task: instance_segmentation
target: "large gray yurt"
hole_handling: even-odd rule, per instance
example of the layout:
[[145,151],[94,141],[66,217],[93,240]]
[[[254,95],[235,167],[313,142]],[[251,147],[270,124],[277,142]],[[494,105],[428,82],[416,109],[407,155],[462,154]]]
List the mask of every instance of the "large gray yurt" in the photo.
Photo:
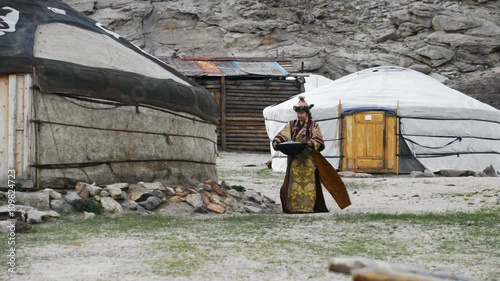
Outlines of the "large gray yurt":
[[0,124],[0,186],[7,187],[9,179],[28,187],[42,188],[46,187],[59,188],[72,187],[77,181],[94,182],[100,185],[116,182],[158,181],[165,184],[180,185],[197,183],[210,178],[216,178],[216,141],[217,105],[212,95],[178,72],[93,20],[86,17],[60,1],[0,0],[0,110],[2,120]]

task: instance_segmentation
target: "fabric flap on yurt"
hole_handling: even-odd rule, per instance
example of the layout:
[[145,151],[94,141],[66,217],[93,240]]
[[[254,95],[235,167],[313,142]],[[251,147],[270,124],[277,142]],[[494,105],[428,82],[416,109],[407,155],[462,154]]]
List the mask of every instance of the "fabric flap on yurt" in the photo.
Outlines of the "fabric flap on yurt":
[[67,93],[95,98],[109,99],[130,104],[144,104],[195,115],[212,123],[217,123],[217,104],[209,92],[157,58],[147,53],[119,35],[107,29],[99,23],[85,16],[61,1],[54,0],[42,1],[19,0],[13,1],[0,0],[0,73],[34,73],[36,83],[44,93]]
[[[315,104],[311,111],[314,120],[318,122],[322,131],[326,147],[322,154],[334,167],[339,168],[341,157],[341,142],[339,131],[342,116],[354,111],[372,110],[397,111],[400,122],[399,127],[399,139],[407,145],[410,153],[398,155],[400,167],[405,167],[405,162],[415,158],[425,169],[435,172],[446,169],[481,171],[492,164],[496,170],[500,169],[500,111],[475,99],[448,87],[431,77],[413,70],[392,66],[384,66],[364,70],[341,78],[329,84],[301,94],[309,104]],[[297,95],[282,103],[270,106],[264,109],[263,113],[269,138],[272,139],[288,122],[297,117],[292,108],[297,101]],[[286,168],[286,156],[270,147],[273,159],[272,164],[273,169],[283,172]]]

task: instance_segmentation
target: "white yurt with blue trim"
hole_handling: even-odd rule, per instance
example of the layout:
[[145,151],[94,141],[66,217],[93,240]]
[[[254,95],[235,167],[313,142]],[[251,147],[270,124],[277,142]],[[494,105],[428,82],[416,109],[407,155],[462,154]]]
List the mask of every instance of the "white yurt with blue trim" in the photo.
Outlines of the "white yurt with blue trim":
[[[362,139],[357,138],[354,143],[347,143],[350,131],[346,130],[346,118],[352,114],[366,112],[358,123],[363,123],[365,134],[374,112],[382,112],[386,116],[395,116],[394,137],[397,143],[394,150],[383,149],[396,159],[395,173],[408,173],[416,170],[438,172],[442,170],[462,170],[481,171],[490,166],[498,171],[500,167],[500,111],[495,108],[448,87],[431,77],[413,70],[394,66],[383,66],[368,69],[343,77],[329,84],[301,94],[309,104],[315,104],[311,111],[313,119],[319,123],[325,142],[325,149],[320,153],[337,169],[363,171],[362,167],[345,167],[346,147],[350,147],[360,155],[374,149]],[[263,112],[265,119],[267,132],[270,140],[283,128],[288,121],[295,119],[296,115],[292,108],[297,101],[297,95],[286,101],[266,108]],[[278,151],[274,151],[271,146],[272,164],[274,170],[285,171],[287,156]],[[384,138],[378,142],[382,146],[390,146]],[[387,130],[386,125],[381,123],[382,130]]]

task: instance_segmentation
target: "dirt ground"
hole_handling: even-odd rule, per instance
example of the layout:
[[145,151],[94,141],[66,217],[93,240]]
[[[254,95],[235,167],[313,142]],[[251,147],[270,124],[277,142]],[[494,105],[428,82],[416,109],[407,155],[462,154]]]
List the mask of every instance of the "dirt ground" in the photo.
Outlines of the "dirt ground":
[[[332,213],[419,213],[455,211],[474,211],[486,205],[496,205],[500,194],[500,177],[442,177],[412,178],[407,175],[376,175],[372,178],[343,178],[349,190],[352,205],[343,210],[339,209],[331,196],[324,190],[326,203]],[[220,181],[224,180],[229,184],[242,185],[247,188],[252,188],[279,202],[279,190],[285,173],[271,172],[265,176],[255,176],[255,172],[267,170],[266,162],[271,158],[269,154],[263,153],[256,153],[220,152],[217,161]]]
[[[202,275],[197,275],[191,278],[171,276],[167,277],[153,274],[149,260],[166,259],[166,253],[143,248],[145,241],[144,235],[131,235],[111,237],[91,237],[76,251],[73,247],[65,245],[42,245],[28,249],[20,249],[19,254],[25,261],[20,269],[21,275],[11,276],[7,280],[158,280],[322,280],[332,280],[343,281],[352,280],[350,276],[329,273],[326,267],[327,260],[315,260],[315,253],[298,252],[303,263],[294,265],[276,261],[267,263],[258,259],[250,260],[238,252],[224,252],[222,261],[212,264],[204,270],[204,274],[217,277],[212,279]],[[341,211],[325,190],[325,196],[330,212],[313,216],[333,216],[343,213],[437,213],[451,211],[473,211],[486,206],[499,207],[500,185],[500,178],[476,178],[472,177],[456,178],[435,177],[431,178],[411,178],[407,176],[379,176],[372,178],[344,178],[353,204]],[[217,162],[219,176],[218,181],[225,181],[231,185],[240,185],[248,189],[254,189],[279,203],[279,190],[284,174],[272,171],[267,168],[266,163],[269,159],[269,154],[255,153],[220,152]],[[431,260],[432,267],[439,271],[455,272],[461,276],[490,276],[500,272],[495,267],[500,263],[498,245],[491,245],[491,256],[478,263],[475,256],[459,258],[467,259],[459,264],[475,264],[470,270],[450,263],[441,263]],[[307,229],[284,228],[282,234],[288,237],[296,235],[298,240],[305,236],[309,239],[323,239],[320,231],[339,233],[347,231],[344,226],[333,223],[326,225],[307,225]],[[424,238],[430,241],[440,235],[438,230],[425,230],[425,237],[421,238],[422,229],[409,227],[398,229],[398,239],[419,241]],[[171,234],[166,233],[156,233],[148,238],[148,242],[165,239],[170,235],[187,235],[183,233]],[[414,260],[403,261],[422,266],[428,266],[427,258],[423,257],[420,265]],[[350,235],[355,235],[356,229],[353,229]],[[407,247],[423,247],[421,244]],[[380,226],[375,227],[391,228],[393,226]],[[280,260],[280,255],[272,256]],[[335,243],[334,239],[327,243]]]

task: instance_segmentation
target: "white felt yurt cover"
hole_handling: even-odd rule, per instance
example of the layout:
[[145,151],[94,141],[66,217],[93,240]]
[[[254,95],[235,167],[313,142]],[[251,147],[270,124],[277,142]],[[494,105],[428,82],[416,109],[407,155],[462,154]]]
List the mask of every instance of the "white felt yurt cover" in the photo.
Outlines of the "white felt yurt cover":
[[[339,133],[339,103],[343,112],[381,109],[395,112],[399,102],[400,140],[404,140],[410,151],[412,158],[420,163],[423,168],[435,172],[446,169],[481,171],[492,164],[497,172],[500,168],[500,111],[488,105],[444,85],[430,76],[405,68],[390,66],[382,66],[361,71],[336,80],[329,84],[301,94],[309,104],[315,104],[311,111],[314,120],[318,122],[322,131],[326,146],[322,154],[335,168],[339,168],[341,156]],[[263,111],[268,135],[271,140],[289,121],[295,119],[296,115],[292,108],[299,99],[295,96],[279,104],[267,107]],[[272,168],[278,171],[286,171],[286,155],[271,148]],[[406,158],[398,157],[400,163]]]

